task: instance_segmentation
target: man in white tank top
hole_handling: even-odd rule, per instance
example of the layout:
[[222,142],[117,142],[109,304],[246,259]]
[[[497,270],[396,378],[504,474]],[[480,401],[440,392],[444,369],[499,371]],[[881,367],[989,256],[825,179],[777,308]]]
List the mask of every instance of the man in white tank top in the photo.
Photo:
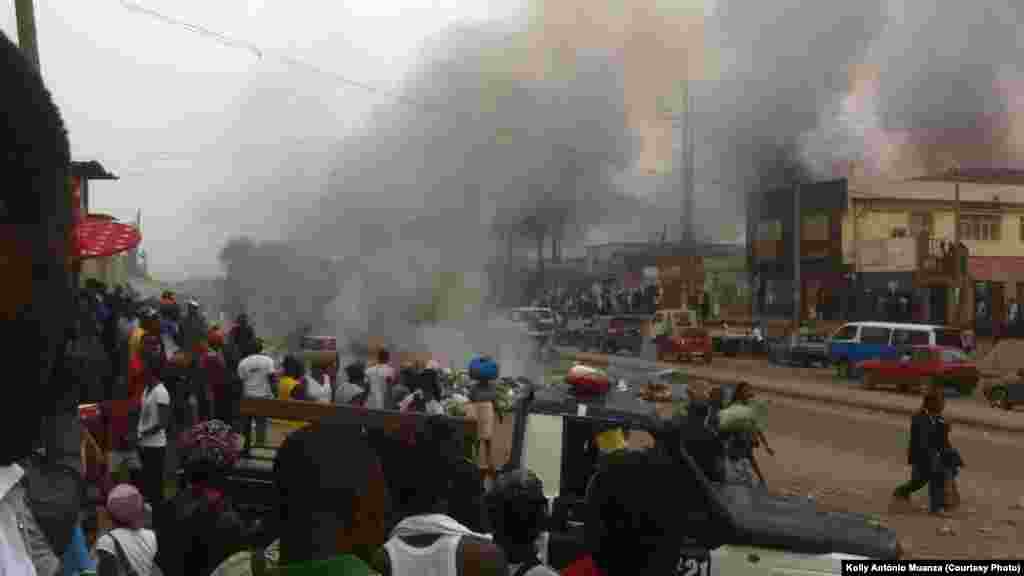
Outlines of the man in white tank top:
[[401,492],[395,496],[396,504],[400,503],[405,516],[392,531],[381,558],[382,572],[390,576],[507,576],[508,570],[504,552],[486,535],[475,532],[447,514],[448,510],[443,501],[447,497],[448,476],[453,467],[442,446],[421,434],[416,443],[415,449],[407,451],[400,458],[390,457],[385,459],[386,472],[389,478],[395,478]]

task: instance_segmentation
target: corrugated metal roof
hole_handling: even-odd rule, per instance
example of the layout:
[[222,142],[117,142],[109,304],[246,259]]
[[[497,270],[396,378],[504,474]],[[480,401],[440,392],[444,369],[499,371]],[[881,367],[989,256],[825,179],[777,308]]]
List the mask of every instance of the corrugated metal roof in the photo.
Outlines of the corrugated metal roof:
[[935,175],[913,178],[901,181],[877,182],[862,182],[850,191],[852,199],[873,199],[910,200],[940,202],[954,202],[956,194],[955,184],[960,183],[960,198],[962,202],[1024,205],[1024,171],[963,171],[957,174]]
[[71,171],[72,175],[91,180],[116,180],[120,178],[107,170],[97,161],[91,160],[89,161],[73,161],[71,164]]

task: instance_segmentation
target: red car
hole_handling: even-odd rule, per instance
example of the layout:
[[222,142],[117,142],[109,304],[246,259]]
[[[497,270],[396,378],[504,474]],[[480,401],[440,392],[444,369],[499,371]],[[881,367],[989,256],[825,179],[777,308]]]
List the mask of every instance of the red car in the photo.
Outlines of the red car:
[[713,344],[711,336],[706,329],[694,327],[680,328],[680,336],[666,337],[658,347],[658,360],[665,360],[674,359],[678,361],[691,361],[700,356],[704,362],[710,364],[712,360],[712,352]]
[[929,384],[938,384],[955,387],[962,395],[972,395],[979,381],[980,375],[976,365],[967,358],[961,350],[952,347],[932,346],[913,346],[900,351],[896,358],[868,360],[858,364],[863,373],[862,380],[864,388],[873,389],[882,386],[893,386],[902,392],[920,389]]

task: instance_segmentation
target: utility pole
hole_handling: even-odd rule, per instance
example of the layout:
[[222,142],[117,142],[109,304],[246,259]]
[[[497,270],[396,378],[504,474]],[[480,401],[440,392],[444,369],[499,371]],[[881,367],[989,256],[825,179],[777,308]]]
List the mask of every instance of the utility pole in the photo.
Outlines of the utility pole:
[[955,197],[954,202],[954,248],[953,252],[954,256],[954,284],[956,288],[957,294],[954,313],[954,325],[958,327],[961,325],[963,302],[965,299],[965,293],[961,267],[962,263],[960,230],[961,226],[961,208],[960,193],[959,170],[955,169],[953,173]]
[[794,266],[793,309],[793,319],[795,329],[799,329],[802,313],[802,307],[801,298],[802,294],[801,273],[801,231],[802,225],[800,196],[801,194],[801,185],[799,179],[794,182],[793,202],[794,210],[793,242]]
[[696,252],[694,222],[694,146],[693,123],[693,103],[689,80],[685,84],[685,98],[683,132],[683,168],[682,172],[683,182],[683,208],[684,212],[683,219],[684,232],[683,236],[684,248],[688,256],[696,256]]
[[[78,415],[79,388],[78,384],[56,383],[52,385],[67,387],[58,394],[59,400],[54,411],[43,418],[41,433],[41,439],[47,460],[52,463],[63,463],[82,474],[80,453],[81,439],[81,426]],[[34,13],[33,0],[15,0],[15,5],[19,45],[27,60],[41,73]],[[77,273],[73,279],[77,282]],[[77,290],[77,284],[73,287]]]
[[15,0],[15,5],[19,46],[23,52],[25,56],[36,69],[40,72],[40,63],[38,50],[36,28],[34,14],[33,0]]

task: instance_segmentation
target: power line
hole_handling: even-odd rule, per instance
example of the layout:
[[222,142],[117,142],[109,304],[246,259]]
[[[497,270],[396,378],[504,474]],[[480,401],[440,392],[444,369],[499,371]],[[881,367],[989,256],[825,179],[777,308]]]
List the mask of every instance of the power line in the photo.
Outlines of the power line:
[[[127,9],[150,17],[171,25],[183,28],[212,40],[224,46],[248,51],[260,59],[270,55],[269,51],[251,42],[235,39],[205,27],[184,21],[143,6],[131,0],[120,0],[121,5]],[[273,57],[286,64],[319,74],[329,76],[346,85],[372,93],[388,97],[416,107],[427,108],[435,108],[428,103],[388,90],[377,87],[365,82],[354,80],[343,75],[290,56],[280,54]]]
[[[439,113],[449,112],[457,116],[469,116],[469,120],[478,121],[483,114],[479,112],[475,114],[449,108],[406,96],[390,90],[383,89],[361,81],[354,80],[336,72],[330,71],[294,57],[278,54],[275,58],[286,64],[319,74],[329,76],[346,85],[389,98],[413,107]],[[251,42],[235,39],[216,31],[172,17],[141,5],[131,0],[120,0],[121,5],[127,9],[150,17],[171,25],[181,27],[212,40],[225,46],[248,51],[261,59],[270,54],[269,51]],[[602,156],[599,160],[612,164],[617,164],[617,160],[610,156]],[[593,156],[573,146],[567,145],[570,150],[584,156]]]

